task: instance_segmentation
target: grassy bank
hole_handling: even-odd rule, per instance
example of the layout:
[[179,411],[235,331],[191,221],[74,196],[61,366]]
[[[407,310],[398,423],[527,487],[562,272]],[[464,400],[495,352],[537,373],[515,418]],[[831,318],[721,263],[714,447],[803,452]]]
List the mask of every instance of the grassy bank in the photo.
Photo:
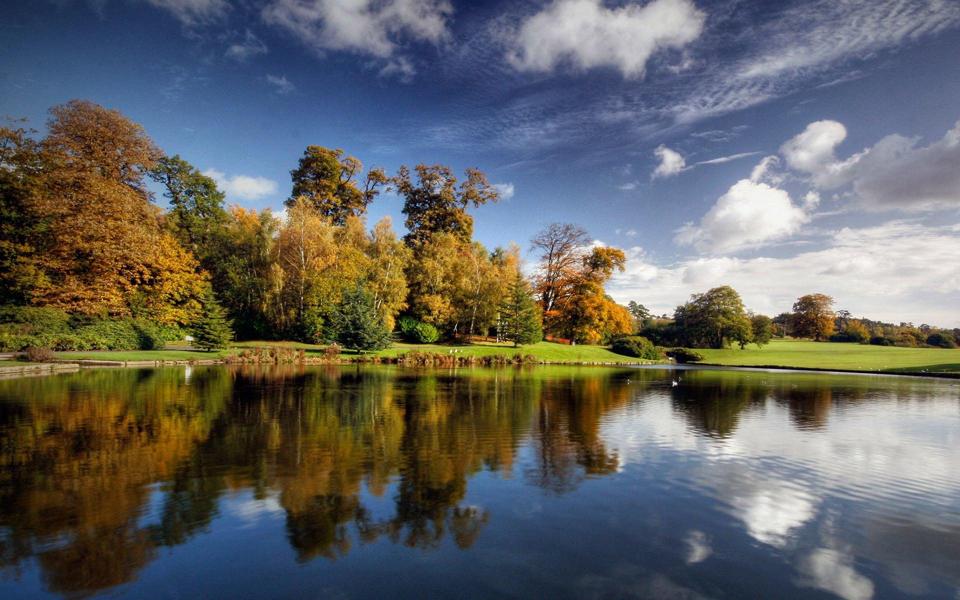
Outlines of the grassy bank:
[[844,343],[831,343],[802,340],[774,340],[760,350],[752,344],[743,350],[736,348],[717,350],[696,350],[704,356],[703,364],[731,366],[747,366],[837,370],[871,372],[916,373],[960,373],[960,349],[914,348],[889,347]]
[[116,361],[176,361],[209,360],[221,359],[230,354],[235,354],[238,350],[232,349],[208,352],[199,350],[184,349],[142,350],[120,351],[57,352],[56,357],[60,360],[93,360]]
[[[542,362],[575,364],[590,363],[634,364],[644,361],[612,353],[607,347],[582,345],[571,346],[546,342],[516,348],[509,344],[479,343],[469,345],[417,344],[396,343],[386,350],[366,354],[367,357],[394,358],[409,352],[434,353],[443,355],[454,354],[458,356],[483,358],[493,356],[512,357],[516,355],[531,356]],[[205,352],[183,348],[148,351],[115,351],[58,352],[56,358],[64,360],[147,361],[174,361],[219,359],[251,348],[279,347],[303,349],[309,358],[320,358],[323,353],[323,346],[293,342],[259,341],[247,341],[237,343],[227,350],[212,352]],[[348,352],[341,357],[350,360],[358,356]]]
[[494,356],[512,357],[517,354],[533,356],[539,361],[554,363],[601,363],[634,364],[645,361],[616,354],[602,346],[580,345],[572,346],[548,342],[542,342],[516,348],[511,344],[477,343],[469,345],[455,346],[436,344],[413,344],[397,343],[385,350],[374,354],[385,358],[398,356],[412,351],[441,354],[454,353],[463,356],[485,357]]

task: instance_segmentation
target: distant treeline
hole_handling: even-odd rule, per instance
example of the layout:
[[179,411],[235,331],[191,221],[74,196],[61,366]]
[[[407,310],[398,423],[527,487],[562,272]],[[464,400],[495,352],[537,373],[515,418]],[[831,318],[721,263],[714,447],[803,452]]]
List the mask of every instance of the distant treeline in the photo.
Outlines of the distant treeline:
[[665,316],[656,318],[642,305],[630,302],[629,309],[635,320],[639,334],[660,346],[682,346],[698,348],[720,348],[734,343],[743,347],[752,342],[762,347],[774,337],[810,338],[817,341],[848,342],[888,346],[956,348],[960,331],[907,323],[896,325],[854,317],[848,310],[833,311],[833,297],[818,293],[805,295],[797,299],[791,313],[782,313],[773,318],[752,313],[745,309],[738,293],[728,285],[693,295],[689,302],[677,308],[672,319]]

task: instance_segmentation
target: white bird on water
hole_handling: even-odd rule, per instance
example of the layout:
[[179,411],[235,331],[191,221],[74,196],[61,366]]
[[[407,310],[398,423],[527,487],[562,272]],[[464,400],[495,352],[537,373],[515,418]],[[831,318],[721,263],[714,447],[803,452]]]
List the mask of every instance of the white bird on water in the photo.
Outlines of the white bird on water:
[[672,387],[677,387],[679,383],[679,381],[677,380],[672,380],[671,385],[672,383]]

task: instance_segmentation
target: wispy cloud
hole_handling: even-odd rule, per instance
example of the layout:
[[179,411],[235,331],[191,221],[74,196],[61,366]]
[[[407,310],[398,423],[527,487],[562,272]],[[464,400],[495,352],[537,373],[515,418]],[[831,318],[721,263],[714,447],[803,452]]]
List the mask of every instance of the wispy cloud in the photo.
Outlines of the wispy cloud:
[[284,75],[278,75],[267,74],[265,77],[265,81],[274,88],[275,92],[280,95],[286,95],[291,93],[296,90],[296,86]]
[[258,55],[266,54],[268,51],[267,45],[248,29],[245,32],[243,39],[230,45],[225,52],[226,57],[239,62],[244,62]]

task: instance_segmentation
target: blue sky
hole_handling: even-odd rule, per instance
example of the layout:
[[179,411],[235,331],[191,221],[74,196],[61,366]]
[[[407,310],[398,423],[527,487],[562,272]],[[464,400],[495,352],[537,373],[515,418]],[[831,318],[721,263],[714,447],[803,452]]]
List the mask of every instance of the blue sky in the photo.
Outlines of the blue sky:
[[[158,144],[217,177],[235,204],[280,208],[289,188],[289,172],[308,143],[343,148],[369,166],[395,167],[422,162],[479,167],[508,192],[500,204],[475,210],[477,238],[491,247],[513,241],[525,247],[532,234],[554,220],[584,225],[598,242],[627,248],[630,267],[609,288],[620,302],[635,299],[660,312],[670,311],[690,294],[722,283],[736,286],[750,308],[771,314],[786,310],[799,294],[818,291],[836,296],[837,306],[868,317],[960,326],[960,1],[904,0],[772,2],[737,0],[462,2],[442,0],[13,0],[0,5],[0,113],[28,118],[41,128],[49,107],[78,97],[120,110],[143,125]],[[371,208],[370,221],[390,214],[401,229],[400,199],[384,195]]]

